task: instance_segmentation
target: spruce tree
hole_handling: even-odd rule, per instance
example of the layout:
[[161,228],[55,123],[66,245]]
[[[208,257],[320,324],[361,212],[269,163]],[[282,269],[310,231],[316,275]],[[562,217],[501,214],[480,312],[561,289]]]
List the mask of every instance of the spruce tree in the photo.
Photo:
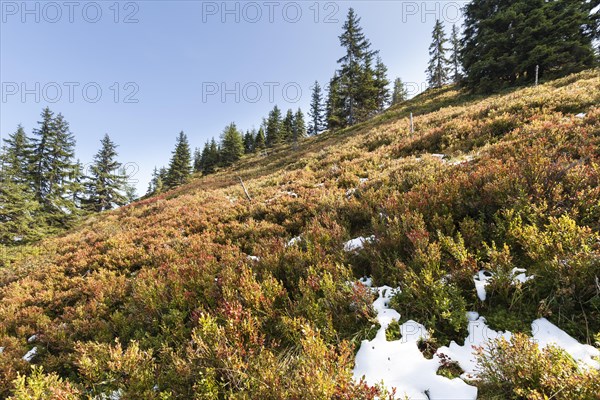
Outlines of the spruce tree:
[[186,183],[190,176],[192,168],[191,161],[191,155],[190,148],[187,137],[182,130],[177,138],[175,148],[172,154],[172,158],[170,162],[168,172],[166,178],[165,185],[170,188]]
[[209,174],[215,172],[216,169],[220,162],[220,151],[216,141],[213,137],[210,142],[206,148],[206,155],[203,154],[203,168],[202,170],[203,174]]
[[460,40],[457,26],[453,23],[450,40],[450,46],[451,54],[449,60],[452,74],[451,78],[453,83],[459,83],[462,79],[460,58],[461,48],[461,44]]
[[31,148],[27,137],[20,124],[17,131],[4,140],[5,145],[0,153],[0,245],[9,245],[26,244],[41,238],[44,232],[44,223],[37,218],[40,206],[36,199],[30,181],[29,160]]
[[221,137],[221,149],[220,153],[221,159],[221,164],[224,166],[228,166],[239,160],[244,153],[244,145],[242,135],[237,129],[235,123],[230,123],[224,130]]
[[351,125],[360,121],[360,117],[368,114],[370,110],[363,110],[361,106],[361,98],[365,99],[365,91],[369,91],[369,83],[365,84],[365,62],[371,59],[377,53],[372,51],[370,42],[366,38],[360,26],[360,19],[355,13],[352,7],[350,8],[345,22],[343,28],[343,34],[339,37],[341,46],[345,49],[346,53],[343,57],[338,60],[340,66],[338,86],[338,91],[343,103],[343,117],[342,126]]
[[392,105],[398,104],[408,99],[408,92],[404,84],[401,79],[402,78],[397,78],[394,82],[394,86],[392,96]]
[[200,172],[201,172],[202,168],[202,152],[197,146],[194,151],[193,164],[193,169],[195,173]]
[[256,135],[256,131],[254,129],[251,131],[247,131],[245,135],[244,136],[244,153],[247,154],[253,153],[255,149],[254,143],[254,139]]
[[293,132],[292,139],[294,143],[297,143],[299,139],[305,137],[307,132],[306,131],[306,126],[303,113],[299,107],[294,116],[293,123],[293,129],[292,127]]
[[266,148],[266,144],[265,131],[262,125],[259,129],[254,141],[254,148],[257,150],[262,150]]
[[[150,181],[147,189],[146,196],[152,195],[161,191],[162,189],[162,182],[159,182],[160,178],[158,169],[155,165],[152,175],[152,177]],[[158,189],[160,183],[160,190]]]
[[288,110],[285,117],[282,122],[282,132],[281,136],[284,141],[292,141],[294,140],[293,136],[294,114],[292,110],[293,109],[288,109]]
[[449,70],[446,54],[447,49],[445,46],[447,42],[442,23],[437,19],[432,34],[432,42],[429,48],[430,59],[426,73],[429,87],[436,88],[441,87],[447,83]]
[[267,147],[272,147],[282,141],[282,120],[281,113],[280,109],[275,105],[273,109],[269,114],[268,118],[266,122],[266,143]]
[[117,146],[106,133],[101,142],[101,148],[94,157],[94,161],[90,168],[90,176],[88,176],[85,184],[87,196],[86,204],[89,211],[99,212],[111,210],[115,207],[122,206],[128,203],[126,193],[127,175],[123,172],[121,163],[117,161]]
[[532,82],[535,78],[536,67],[539,66],[539,78],[555,78],[597,65],[594,54],[593,41],[597,34],[597,17],[591,12],[599,1],[561,0],[552,1],[538,0],[493,1],[487,0],[473,0],[465,8],[465,26],[461,55],[466,85],[472,89],[481,92],[490,92],[506,86]]
[[312,135],[316,135],[325,129],[324,114],[323,96],[321,88],[318,81],[315,82],[312,88],[312,93],[310,107],[308,114],[310,119],[308,129],[308,134]]
[[329,130],[336,130],[345,127],[346,123],[344,113],[344,101],[340,92],[340,79],[336,72],[330,81],[328,91],[328,97],[326,107],[326,114],[327,126]]
[[42,111],[42,119],[39,123],[40,127],[34,131],[33,148],[31,163],[32,179],[36,197],[42,208],[43,216],[49,226],[57,230],[66,228],[72,223],[77,215],[77,206],[73,200],[76,183],[75,178],[78,168],[74,160],[74,153],[75,141],[67,122],[60,113],[56,116],[47,108]]
[[380,113],[383,112],[390,102],[389,81],[387,77],[387,67],[383,63],[380,57],[377,57],[375,69],[375,78],[374,82],[376,91],[376,104],[377,108],[376,111]]

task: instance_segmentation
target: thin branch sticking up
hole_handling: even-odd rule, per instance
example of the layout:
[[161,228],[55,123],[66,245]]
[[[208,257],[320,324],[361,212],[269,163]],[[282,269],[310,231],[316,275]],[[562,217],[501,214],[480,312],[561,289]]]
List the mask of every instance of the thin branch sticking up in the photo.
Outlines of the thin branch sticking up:
[[249,201],[252,201],[252,199],[247,190],[241,177],[238,176],[239,179],[242,187],[246,196]]

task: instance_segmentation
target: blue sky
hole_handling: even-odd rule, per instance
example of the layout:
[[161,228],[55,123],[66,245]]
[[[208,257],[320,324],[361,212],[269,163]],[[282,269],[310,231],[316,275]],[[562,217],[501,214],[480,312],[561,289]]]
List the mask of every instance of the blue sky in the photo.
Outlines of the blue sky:
[[[324,87],[337,67],[336,60],[343,55],[338,38],[349,7],[353,7],[360,17],[363,30],[388,67],[390,81],[399,76],[413,88],[423,85],[432,28],[437,17],[444,21],[448,32],[452,23],[460,23],[459,9],[465,2],[440,1],[345,1],[335,2],[297,1],[217,2],[207,1],[84,1],[0,1],[0,79],[2,86],[0,105],[0,132],[3,138],[21,123],[29,134],[36,125],[41,111],[46,106],[64,115],[77,139],[77,156],[84,163],[90,162],[105,132],[119,145],[120,161],[127,164],[137,183],[139,194],[143,194],[154,166],[167,165],[178,133],[183,130],[188,136],[192,147],[199,147],[212,136],[218,137],[225,126],[232,121],[244,130],[259,126],[262,119],[275,104],[284,109],[300,107],[307,112],[312,82],[318,80]],[[228,90],[223,98],[222,88]]]

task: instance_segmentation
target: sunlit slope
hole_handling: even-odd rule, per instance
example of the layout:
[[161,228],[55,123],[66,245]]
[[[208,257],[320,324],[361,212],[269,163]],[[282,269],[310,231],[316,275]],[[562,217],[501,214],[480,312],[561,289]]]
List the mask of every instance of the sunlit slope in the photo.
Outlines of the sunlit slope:
[[[537,86],[486,97],[474,97],[451,87],[427,92],[363,124],[338,132],[330,132],[244,159],[210,176],[193,178],[189,184],[112,212],[93,216],[71,232],[26,250],[0,274],[0,398],[11,392],[17,372],[28,373],[31,365],[21,358],[34,347],[38,350],[31,362],[68,380],[72,390],[95,394],[121,389],[135,398],[155,398],[170,392],[173,398],[189,399],[199,392],[251,398],[329,398],[367,391],[351,384],[354,345],[372,333],[372,293],[346,282],[371,275],[377,285],[412,285],[414,305],[399,310],[403,317],[416,319],[434,332],[440,346],[465,335],[464,309],[484,312],[495,329],[528,330],[520,321],[544,316],[582,342],[592,343],[600,330],[600,307],[593,278],[599,275],[600,179],[600,72],[589,71]],[[479,301],[471,276],[481,268],[501,270],[522,267],[538,277],[517,290],[497,283],[486,302]],[[432,296],[420,273],[430,270],[452,284],[451,314],[429,302]],[[343,252],[344,243],[353,238],[372,235],[376,238],[359,252]],[[409,113],[413,113],[415,132],[409,132]],[[241,177],[252,199],[248,201],[240,183]],[[293,237],[301,237],[295,244],[287,246]]]

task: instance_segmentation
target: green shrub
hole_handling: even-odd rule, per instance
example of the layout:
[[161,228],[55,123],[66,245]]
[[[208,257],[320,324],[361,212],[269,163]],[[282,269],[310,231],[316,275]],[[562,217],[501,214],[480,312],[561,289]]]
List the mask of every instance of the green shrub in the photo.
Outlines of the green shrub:
[[581,369],[573,359],[561,349],[551,346],[541,349],[527,336],[523,334],[516,334],[508,341],[502,337],[494,341],[489,348],[479,348],[477,355],[478,367],[480,371],[478,384],[482,398],[539,399],[589,400],[596,399],[600,389],[600,372],[595,369]]

